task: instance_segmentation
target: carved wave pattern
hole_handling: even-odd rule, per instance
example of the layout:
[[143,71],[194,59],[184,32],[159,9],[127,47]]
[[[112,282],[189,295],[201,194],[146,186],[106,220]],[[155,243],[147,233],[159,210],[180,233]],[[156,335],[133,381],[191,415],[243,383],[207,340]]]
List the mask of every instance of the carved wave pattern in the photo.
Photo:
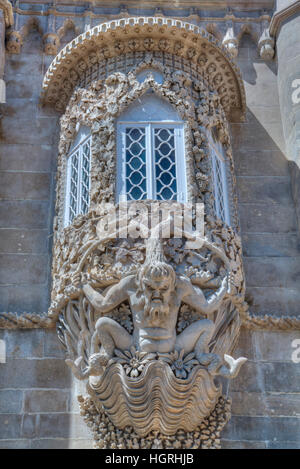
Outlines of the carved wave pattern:
[[114,364],[108,367],[97,386],[90,383],[90,388],[93,398],[100,402],[109,418],[116,427],[123,429],[127,426],[133,427],[136,433],[143,437],[154,430],[166,435],[173,435],[179,428],[189,432],[196,429],[204,418],[212,411],[221,393],[221,389],[215,385],[213,379],[206,370],[197,365],[185,380],[176,378],[168,365],[159,361],[152,361],[146,365],[141,375],[137,378],[129,378],[120,364]]

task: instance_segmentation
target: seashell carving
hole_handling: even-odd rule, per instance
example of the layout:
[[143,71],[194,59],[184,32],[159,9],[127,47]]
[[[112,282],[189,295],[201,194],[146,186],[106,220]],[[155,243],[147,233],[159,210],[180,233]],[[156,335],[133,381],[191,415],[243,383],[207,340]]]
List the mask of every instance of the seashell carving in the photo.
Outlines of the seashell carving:
[[138,378],[129,378],[120,364],[114,364],[108,367],[99,381],[94,382],[90,379],[89,390],[98,408],[103,407],[113,424],[122,429],[128,426],[132,426],[137,434],[143,437],[153,431],[158,431],[166,435],[172,435],[180,428],[188,432],[193,431],[212,410],[215,406],[221,394],[221,389],[215,385],[213,378],[202,366],[195,366],[186,380],[176,378],[168,364],[156,360],[148,363]]

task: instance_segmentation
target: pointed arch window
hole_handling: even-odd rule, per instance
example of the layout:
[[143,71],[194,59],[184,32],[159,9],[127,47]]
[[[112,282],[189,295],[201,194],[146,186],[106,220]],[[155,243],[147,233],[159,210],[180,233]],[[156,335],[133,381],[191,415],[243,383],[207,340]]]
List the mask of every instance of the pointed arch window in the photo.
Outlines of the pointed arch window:
[[117,123],[118,172],[117,179],[117,198],[124,200],[176,200],[180,202],[186,202],[186,178],[184,148],[184,124],[178,117],[172,107],[153,95],[148,94],[136,103],[135,108],[129,108]]
[[90,174],[91,152],[91,140],[90,129],[86,128],[81,128],[78,133],[74,142],[70,149],[67,164],[67,178],[65,204],[65,226],[69,225],[77,215],[87,213],[89,208],[90,198]]

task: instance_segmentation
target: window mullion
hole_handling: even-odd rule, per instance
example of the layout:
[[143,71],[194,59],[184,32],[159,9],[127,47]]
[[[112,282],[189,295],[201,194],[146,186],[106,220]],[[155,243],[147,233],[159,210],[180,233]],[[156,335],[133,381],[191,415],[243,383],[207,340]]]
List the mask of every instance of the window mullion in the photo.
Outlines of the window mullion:
[[181,202],[181,203],[185,202],[186,186],[185,182],[186,178],[185,173],[185,162],[184,160],[185,156],[184,152],[183,135],[183,128],[174,127],[175,143],[175,156],[176,168],[177,190],[177,201]]
[[219,195],[217,179],[217,174],[216,163],[217,165],[216,158],[217,158],[214,147],[211,147],[212,151],[212,164],[213,182],[214,196],[215,202],[216,216],[219,217]]
[[67,180],[65,196],[65,226],[69,225],[70,219],[70,215],[71,195],[71,165],[72,155],[69,155],[68,159],[67,160],[67,166],[66,170],[67,176]]
[[150,123],[145,126],[146,134],[146,167],[147,189],[147,199],[155,199],[155,190],[154,183],[155,185],[154,171],[153,173],[154,167],[154,160],[153,151],[154,153],[153,144],[153,129]]
[[78,180],[77,205],[77,215],[81,213],[81,203],[82,185],[81,181],[82,177],[82,159],[83,145],[82,142],[79,148],[78,168],[78,175],[77,182]]

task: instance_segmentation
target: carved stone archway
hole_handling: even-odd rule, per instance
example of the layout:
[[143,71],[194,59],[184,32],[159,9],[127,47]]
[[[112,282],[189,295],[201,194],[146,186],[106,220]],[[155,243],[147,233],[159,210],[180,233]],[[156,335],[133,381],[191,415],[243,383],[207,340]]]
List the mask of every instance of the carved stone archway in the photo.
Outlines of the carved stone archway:
[[103,23],[80,35],[59,52],[51,64],[45,76],[43,83],[43,102],[57,104],[58,109],[64,109],[75,86],[88,79],[87,75],[91,75],[96,66],[103,66],[107,60],[116,57],[144,52],[155,52],[175,55],[190,63],[195,73],[202,75],[214,89],[218,88],[224,109],[228,115],[235,109],[245,112],[245,96],[243,84],[240,73],[226,48],[219,43],[216,38],[205,30],[195,25],[170,18],[150,17],[133,17]]

